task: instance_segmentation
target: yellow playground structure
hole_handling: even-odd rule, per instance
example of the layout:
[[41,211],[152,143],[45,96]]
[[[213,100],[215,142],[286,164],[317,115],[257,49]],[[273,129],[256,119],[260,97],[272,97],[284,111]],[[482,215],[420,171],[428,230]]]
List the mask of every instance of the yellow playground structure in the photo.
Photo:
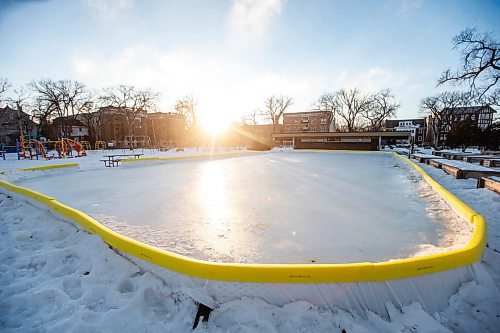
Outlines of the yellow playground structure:
[[82,146],[85,151],[89,151],[92,150],[92,147],[89,141],[80,141],[80,142]]
[[106,150],[107,148],[107,143],[104,141],[96,141],[95,144],[95,150]]

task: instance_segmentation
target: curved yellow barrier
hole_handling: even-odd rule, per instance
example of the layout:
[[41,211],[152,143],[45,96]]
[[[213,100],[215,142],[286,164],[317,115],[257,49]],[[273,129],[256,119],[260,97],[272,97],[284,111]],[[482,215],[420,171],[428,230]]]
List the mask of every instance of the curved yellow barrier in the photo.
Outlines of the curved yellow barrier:
[[33,171],[42,170],[53,169],[62,168],[77,167],[80,165],[77,163],[70,163],[66,164],[57,164],[42,166],[32,167],[16,169],[19,171]]
[[215,263],[194,259],[159,249],[121,235],[104,226],[84,213],[60,203],[53,198],[0,180],[0,186],[8,190],[41,202],[54,211],[67,218],[79,224],[88,231],[99,235],[109,245],[121,251],[163,267],[191,276],[207,279],[243,282],[280,283],[323,283],[346,282],[379,281],[411,277],[455,268],[471,264],[479,260],[486,245],[486,225],[483,217],[475,212],[427,175],[421,168],[411,161],[400,157],[418,171],[423,177],[443,198],[452,207],[470,221],[474,228],[473,235],[469,241],[463,248],[429,256],[372,263],[368,262],[347,264],[257,264]]

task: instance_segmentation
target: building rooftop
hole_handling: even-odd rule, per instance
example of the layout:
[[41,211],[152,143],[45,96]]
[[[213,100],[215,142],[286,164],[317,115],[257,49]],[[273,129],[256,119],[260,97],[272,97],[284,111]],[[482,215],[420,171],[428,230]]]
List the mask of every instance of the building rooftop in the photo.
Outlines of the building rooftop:
[[454,114],[476,114],[478,113],[485,108],[489,110],[492,113],[496,113],[496,110],[492,108],[492,107],[488,105],[483,105],[485,106],[473,106],[461,107],[445,108],[445,110],[450,110]]

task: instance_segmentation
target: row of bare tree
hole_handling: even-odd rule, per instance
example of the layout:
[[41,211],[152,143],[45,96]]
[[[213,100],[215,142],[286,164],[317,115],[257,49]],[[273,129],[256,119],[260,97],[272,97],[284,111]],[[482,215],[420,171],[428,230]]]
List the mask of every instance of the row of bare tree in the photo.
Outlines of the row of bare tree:
[[[312,109],[316,111],[326,111],[331,112],[331,116],[335,118],[336,130],[345,131],[375,131],[382,130],[385,124],[385,120],[395,116],[400,104],[396,102],[393,94],[390,89],[386,89],[373,93],[363,93],[357,88],[351,89],[342,89],[333,93],[327,92],[321,95],[317,101],[312,104]],[[260,110],[256,110],[249,114],[244,116],[243,122],[249,124],[257,124],[259,116],[273,124],[275,128],[280,121],[286,111],[294,102],[292,97],[282,96],[271,96],[266,99],[264,109]],[[329,122],[334,119],[329,119]]]
[[[0,107],[4,104],[15,110],[30,114],[37,125],[37,130],[40,134],[54,118],[63,117],[75,120],[77,116],[84,120],[90,131],[95,127],[100,127],[100,107],[113,107],[125,116],[129,130],[129,135],[133,134],[134,123],[139,113],[144,112],[153,112],[158,110],[159,93],[150,89],[138,89],[132,86],[122,85],[106,88],[99,92],[92,91],[83,82],[68,80],[61,80],[57,81],[46,79],[33,81],[18,89],[14,90],[11,95],[6,96],[6,92],[11,86],[6,78],[0,78]],[[196,109],[197,103],[192,95],[187,95],[177,101],[174,107],[174,111],[185,116],[187,128],[197,122]]]
[[[46,79],[33,81],[18,89],[14,90],[12,94],[6,97],[6,92],[11,87],[7,79],[0,79],[0,105],[5,104],[15,110],[29,114],[37,125],[37,132],[42,134],[46,127],[54,118],[63,117],[70,119],[82,118],[89,129],[91,138],[95,135],[93,129],[100,126],[101,118],[100,107],[115,107],[126,119],[130,135],[132,135],[135,122],[139,113],[144,112],[152,112],[158,110],[157,104],[160,94],[150,89],[138,89],[132,86],[122,85],[106,88],[99,92],[92,91],[83,82],[68,80],[61,80],[57,81]],[[192,96],[186,96],[179,100],[174,107],[175,112],[185,115],[188,125],[196,121],[196,104]],[[64,135],[66,129],[62,127]]]

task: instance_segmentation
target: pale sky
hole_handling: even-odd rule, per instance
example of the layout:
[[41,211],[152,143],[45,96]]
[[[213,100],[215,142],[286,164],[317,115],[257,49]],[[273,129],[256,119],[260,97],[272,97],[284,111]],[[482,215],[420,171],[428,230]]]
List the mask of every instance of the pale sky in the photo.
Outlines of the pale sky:
[[41,78],[80,80],[94,90],[121,83],[153,88],[161,93],[160,109],[164,112],[171,111],[175,101],[188,94],[195,96],[201,116],[211,115],[237,120],[244,114],[263,107],[266,97],[275,94],[294,96],[295,102],[289,112],[307,111],[323,92],[332,92],[342,88],[357,87],[365,91],[391,88],[402,106],[398,113],[399,118],[418,116],[418,105],[422,98],[437,93],[436,80],[444,69],[457,66],[459,53],[452,49],[451,38],[468,26],[491,32],[500,37],[500,1],[416,0],[313,1],[293,0],[197,0],[193,1],[143,0],[28,0],[22,1],[0,0],[0,77],[6,77],[16,86]]

